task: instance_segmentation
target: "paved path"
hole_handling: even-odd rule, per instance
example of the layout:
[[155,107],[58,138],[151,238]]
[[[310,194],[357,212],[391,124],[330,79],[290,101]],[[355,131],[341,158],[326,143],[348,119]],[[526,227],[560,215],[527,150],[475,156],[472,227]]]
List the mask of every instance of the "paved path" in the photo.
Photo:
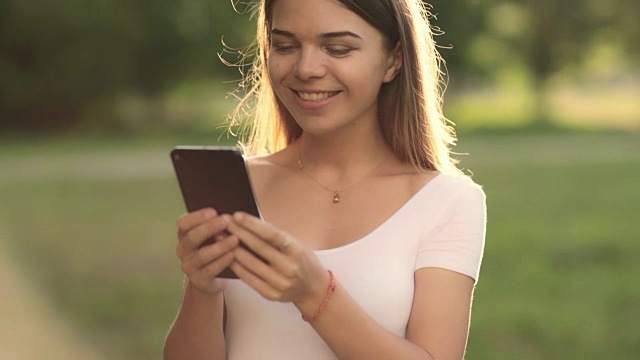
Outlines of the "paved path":
[[[93,360],[104,359],[101,355],[81,338],[47,301],[48,297],[39,291],[21,270],[20,265],[11,258],[8,247],[8,236],[0,230],[0,283],[3,289],[0,301],[0,360]],[[106,151],[77,154],[33,155],[9,156],[0,154],[0,186],[28,182],[51,182],[72,180],[110,180],[114,181],[136,179],[169,177],[173,175],[169,157],[164,148],[155,150],[121,151]]]
[[46,297],[39,293],[23,275],[19,267],[8,255],[5,234],[0,233],[0,283],[3,289],[0,299],[0,319],[2,319],[0,330],[0,359],[23,360],[92,360],[103,359],[95,351],[81,341],[79,335],[73,333],[71,329],[65,322],[45,301]]

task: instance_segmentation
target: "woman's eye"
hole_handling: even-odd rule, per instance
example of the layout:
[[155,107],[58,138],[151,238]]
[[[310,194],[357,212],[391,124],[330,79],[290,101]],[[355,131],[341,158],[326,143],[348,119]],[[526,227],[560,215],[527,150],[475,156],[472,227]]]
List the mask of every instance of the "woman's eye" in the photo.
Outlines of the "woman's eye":
[[281,54],[288,54],[294,52],[296,48],[294,45],[290,44],[274,44],[273,47],[273,49],[277,52]]
[[341,46],[331,46],[326,48],[328,53],[332,56],[341,57],[349,55],[350,52],[354,50],[355,49],[347,47]]

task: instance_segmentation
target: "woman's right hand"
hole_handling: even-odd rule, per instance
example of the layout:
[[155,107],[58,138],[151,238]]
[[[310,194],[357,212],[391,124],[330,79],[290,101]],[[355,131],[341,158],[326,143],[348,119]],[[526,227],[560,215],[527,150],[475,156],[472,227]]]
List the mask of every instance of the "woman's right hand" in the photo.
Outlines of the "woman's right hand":
[[[178,237],[179,241],[176,252],[181,262],[181,266],[191,285],[202,292],[209,294],[216,294],[223,290],[225,281],[216,277],[234,261],[233,251],[239,243],[237,236],[226,233],[226,229],[229,223],[229,216],[219,216],[214,209],[208,208],[192,212],[181,216],[178,220]],[[212,244],[202,246],[205,241],[212,238],[216,239]]]

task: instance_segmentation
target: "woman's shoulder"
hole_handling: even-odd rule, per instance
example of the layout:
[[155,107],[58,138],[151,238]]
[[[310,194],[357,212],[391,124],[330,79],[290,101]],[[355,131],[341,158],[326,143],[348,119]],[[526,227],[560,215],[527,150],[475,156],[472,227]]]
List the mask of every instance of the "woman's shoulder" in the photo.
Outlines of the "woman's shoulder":
[[443,172],[438,174],[438,176],[432,180],[433,184],[437,189],[437,193],[448,199],[450,201],[455,199],[453,198],[464,197],[476,197],[485,198],[485,194],[482,186],[475,182],[472,177],[462,173],[453,173]]
[[272,154],[248,157],[246,160],[247,166],[254,186],[266,186],[271,182],[286,176],[296,169],[293,165],[289,152],[283,150]]
[[266,155],[262,155],[246,157],[246,162],[248,167],[252,170],[256,171],[265,172],[291,169],[292,162],[290,152],[285,150],[274,153]]
[[475,181],[472,177],[461,172],[441,172],[438,177],[441,178],[441,181],[451,187],[462,189],[482,189],[482,186],[475,182]]

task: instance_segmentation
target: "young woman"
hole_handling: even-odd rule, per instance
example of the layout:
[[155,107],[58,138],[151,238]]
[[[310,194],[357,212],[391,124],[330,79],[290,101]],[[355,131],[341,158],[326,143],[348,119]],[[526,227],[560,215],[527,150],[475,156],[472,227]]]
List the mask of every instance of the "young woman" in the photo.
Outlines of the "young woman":
[[[186,214],[179,219],[179,244],[177,249],[186,277],[182,306],[165,343],[165,359],[462,359],[465,353],[473,291],[482,256],[485,230],[485,203],[482,189],[457,170],[448,150],[454,137],[441,112],[439,59],[421,0],[261,0],[259,10],[258,43],[259,53],[254,68],[254,88],[247,98],[255,100],[254,131],[245,150],[254,157],[248,160],[252,181],[263,219],[241,213],[220,215],[213,208]],[[229,266],[240,279],[226,280],[215,277]],[[237,244],[241,241],[266,260],[266,264]],[[213,236],[218,242],[201,248],[200,243]]]

